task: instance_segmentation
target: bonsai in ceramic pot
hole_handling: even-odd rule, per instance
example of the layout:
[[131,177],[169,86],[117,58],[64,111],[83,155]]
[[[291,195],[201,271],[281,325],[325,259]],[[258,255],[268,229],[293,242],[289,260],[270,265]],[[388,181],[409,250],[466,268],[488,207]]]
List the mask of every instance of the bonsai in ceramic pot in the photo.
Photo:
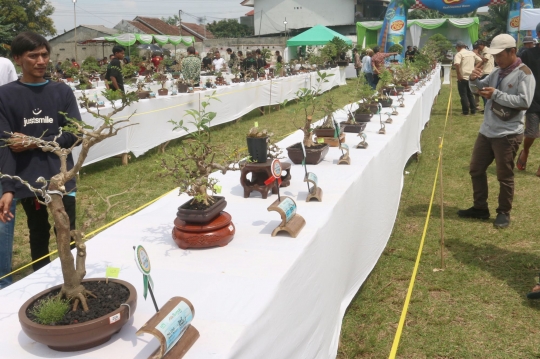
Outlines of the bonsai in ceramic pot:
[[268,146],[270,137],[274,134],[269,132],[265,129],[260,132],[258,127],[254,127],[250,129],[247,135],[247,146],[251,161],[258,163],[266,163],[268,156]]
[[[295,124],[293,118],[293,125],[303,132],[303,138],[302,142],[306,151],[306,164],[317,164],[324,159],[329,147],[326,143],[319,144],[313,141],[313,131],[312,126],[313,116],[315,112],[320,106],[321,96],[320,98],[322,84],[328,82],[327,78],[334,75],[317,71],[317,85],[310,89],[302,88],[296,93],[299,106],[297,110],[292,114],[295,116],[301,116],[304,120],[303,126],[299,126]],[[301,143],[297,143],[287,148],[288,155],[292,162],[296,164],[301,164],[304,158],[304,155]],[[287,101],[282,105],[286,105]]]
[[379,81],[376,87],[377,95],[378,102],[384,107],[390,107],[393,101],[390,97],[388,87],[392,82],[392,75],[389,70],[385,68],[379,75]]
[[160,96],[164,96],[168,95],[168,90],[165,86],[167,82],[167,81],[166,77],[165,79],[162,79],[159,81],[162,86],[159,90],[158,88],[158,95]]
[[357,109],[354,113],[354,118],[357,123],[364,122],[369,122],[373,114],[372,107],[372,103],[375,92],[370,85],[366,81],[364,76],[360,76],[357,80],[355,91],[352,93],[355,100],[359,100]]
[[[179,206],[172,233],[172,237],[179,247],[183,249],[192,248],[204,248],[227,245],[234,237],[235,230],[231,215],[223,210],[227,204],[224,197],[216,196],[220,191],[217,179],[210,176],[215,170],[223,174],[227,172],[241,169],[240,161],[243,156],[237,151],[229,155],[223,155],[224,149],[211,143],[210,123],[215,117],[217,113],[206,111],[211,101],[217,99],[214,94],[206,96],[206,100],[201,103],[201,110],[187,110],[186,114],[192,117],[190,124],[196,129],[189,134],[184,146],[168,159],[164,158],[161,165],[164,170],[163,176],[171,176],[179,187],[179,194],[185,193],[193,198]],[[189,132],[183,120],[177,121],[169,121],[175,125],[174,130],[180,129]]]
[[145,87],[145,82],[144,80],[142,81],[137,82],[137,88],[136,93],[139,99],[145,99],[149,98],[150,94],[150,91],[146,90]]
[[[97,291],[102,293],[103,279],[88,279],[83,282],[86,272],[86,262],[87,252],[82,233],[87,225],[78,230],[70,230],[70,222],[61,197],[67,195],[65,184],[76,176],[81,169],[90,149],[95,145],[110,137],[114,136],[121,130],[132,125],[128,119],[116,120],[111,118],[138,100],[134,92],[124,94],[116,91],[108,90],[101,93],[111,103],[112,111],[106,115],[88,106],[89,100],[84,92],[80,99],[89,113],[103,122],[95,128],[75,119],[66,118],[69,124],[61,129],[59,135],[50,140],[14,133],[9,140],[24,140],[25,145],[32,148],[57,155],[60,161],[59,173],[51,178],[47,179],[40,177],[36,182],[42,184],[41,188],[34,187],[24,179],[1,173],[0,177],[19,181],[35,193],[37,202],[48,207],[53,219],[56,236],[57,249],[62,271],[63,284],[43,291],[25,302],[19,311],[19,317],[23,331],[31,338],[56,350],[70,351],[87,349],[105,342],[124,325],[136,309],[136,290],[128,283],[117,280],[115,285],[120,285],[127,294],[110,312],[98,318],[90,318],[98,307],[112,305],[111,298],[103,295],[96,296]],[[41,306],[41,298],[53,296],[55,301],[66,301],[70,303],[66,312],[60,314],[61,324],[50,323],[46,324],[35,322],[30,313],[34,313],[35,306]],[[56,141],[60,134],[67,132],[72,133],[76,138],[74,145],[69,148],[64,148]],[[70,168],[68,159],[72,151],[78,144],[82,147],[76,162]],[[118,323],[111,324],[109,319],[112,313],[118,314]],[[70,243],[73,239],[75,243],[76,255],[72,255]],[[128,304],[130,308],[120,305],[122,302]]]

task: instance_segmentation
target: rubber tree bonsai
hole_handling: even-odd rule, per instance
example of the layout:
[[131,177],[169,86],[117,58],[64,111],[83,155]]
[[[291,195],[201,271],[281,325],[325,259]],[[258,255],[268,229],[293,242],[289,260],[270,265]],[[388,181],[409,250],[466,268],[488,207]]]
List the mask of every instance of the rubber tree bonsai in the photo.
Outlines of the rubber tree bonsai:
[[[50,152],[58,156],[60,160],[60,166],[58,174],[49,179],[41,177],[35,181],[42,184],[42,188],[34,188],[27,180],[1,173],[1,178],[9,178],[19,181],[33,192],[45,200],[39,202],[49,208],[53,218],[58,252],[61,264],[62,273],[64,282],[58,295],[60,299],[64,298],[73,302],[72,308],[75,312],[80,304],[85,312],[89,310],[86,298],[94,295],[85,289],[81,282],[86,274],[85,262],[87,254],[81,230],[70,230],[70,221],[63,204],[62,198],[66,193],[65,184],[76,176],[81,169],[90,149],[95,145],[110,137],[114,136],[121,130],[133,125],[129,123],[130,117],[123,120],[116,120],[111,117],[120,112],[137,100],[137,96],[133,93],[125,94],[110,90],[106,90],[101,93],[111,103],[112,109],[107,115],[92,109],[88,106],[89,100],[84,94],[79,98],[88,112],[96,118],[102,119],[102,124],[95,128],[75,119],[67,118],[69,125],[60,129],[60,133],[50,141],[20,134],[10,134],[12,138],[22,140],[25,145],[45,152]],[[71,148],[62,148],[56,140],[64,132],[71,132],[78,138]],[[68,169],[67,157],[78,144],[82,147],[79,156],[72,168]],[[70,244],[72,237],[75,241],[76,252],[76,260],[71,251]]]
[[[195,131],[191,132],[181,148],[168,160],[163,157],[161,165],[164,170],[163,176],[171,176],[179,187],[179,194],[185,193],[193,198],[191,204],[197,204],[209,206],[215,201],[212,195],[217,194],[215,186],[219,180],[209,177],[213,172],[218,171],[224,174],[229,171],[241,170],[241,160],[243,156],[236,150],[231,154],[226,154],[221,158],[216,158],[225,152],[222,146],[214,145],[211,140],[210,123],[218,114],[207,110],[212,100],[219,101],[214,92],[210,95],[206,96],[206,100],[201,102],[201,110],[187,110],[185,114],[191,117],[190,123],[195,127]],[[174,126],[173,130],[181,129],[189,133],[190,132],[183,120],[177,121],[169,120]]]

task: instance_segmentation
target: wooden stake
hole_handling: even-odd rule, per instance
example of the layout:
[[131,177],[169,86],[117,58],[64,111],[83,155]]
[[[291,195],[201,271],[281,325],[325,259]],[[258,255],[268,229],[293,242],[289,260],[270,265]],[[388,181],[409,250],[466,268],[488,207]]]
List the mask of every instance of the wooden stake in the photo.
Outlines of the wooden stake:
[[444,207],[443,174],[442,148],[443,142],[441,137],[439,137],[440,157],[439,165],[440,177],[440,205],[441,225],[440,229],[441,237],[441,269],[445,269],[444,258]]

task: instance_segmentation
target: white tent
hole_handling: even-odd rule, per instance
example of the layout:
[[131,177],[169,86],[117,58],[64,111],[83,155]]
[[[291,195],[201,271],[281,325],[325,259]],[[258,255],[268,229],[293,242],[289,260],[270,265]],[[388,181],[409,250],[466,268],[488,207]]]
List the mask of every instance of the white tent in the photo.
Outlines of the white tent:
[[536,26],[540,23],[540,9],[522,9],[521,11],[520,26],[520,30],[536,30]]

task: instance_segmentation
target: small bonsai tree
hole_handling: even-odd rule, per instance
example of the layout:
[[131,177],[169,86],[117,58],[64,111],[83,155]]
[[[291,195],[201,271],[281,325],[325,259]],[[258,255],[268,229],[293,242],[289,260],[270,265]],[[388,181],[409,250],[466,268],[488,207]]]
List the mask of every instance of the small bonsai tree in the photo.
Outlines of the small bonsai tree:
[[[164,158],[161,165],[165,171],[162,175],[173,177],[179,188],[179,194],[185,193],[193,198],[191,204],[198,204],[203,207],[207,207],[215,202],[213,195],[217,193],[215,187],[218,180],[209,176],[215,171],[219,171],[223,174],[229,171],[241,170],[240,162],[242,157],[237,150],[221,159],[217,159],[216,155],[224,153],[224,149],[211,143],[210,122],[216,117],[216,113],[206,111],[212,100],[219,101],[214,92],[210,95],[206,96],[206,100],[201,103],[201,110],[187,110],[186,114],[193,119],[189,122],[195,127],[195,131],[190,133],[185,144],[177,153],[173,155],[171,161]],[[171,120],[175,130],[181,129],[189,133],[189,129],[184,124],[183,120],[177,121]]]
[[335,47],[337,55],[335,55],[339,58],[342,54],[346,54],[348,51],[352,49],[352,46],[347,44],[346,41],[341,38],[337,36],[331,40],[331,42]]
[[[80,99],[88,112],[95,117],[103,121],[99,127],[95,128],[75,119],[66,118],[70,125],[60,129],[59,135],[49,141],[39,138],[16,133],[11,134],[11,138],[24,140],[24,145],[46,152],[50,152],[58,156],[60,160],[60,166],[58,174],[49,179],[41,177],[35,181],[42,184],[42,188],[35,188],[28,182],[23,179],[5,174],[0,174],[0,178],[9,178],[19,181],[44,201],[38,200],[41,204],[48,206],[53,218],[58,252],[60,260],[64,282],[57,298],[72,301],[72,310],[76,311],[80,303],[85,312],[89,310],[86,300],[87,296],[95,296],[80,283],[86,274],[85,264],[86,254],[86,247],[80,230],[71,231],[69,218],[65,210],[62,198],[66,193],[65,184],[76,176],[81,169],[91,147],[110,137],[114,136],[121,130],[134,124],[129,124],[130,117],[121,121],[111,118],[138,100],[134,93],[121,94],[117,91],[107,90],[101,93],[110,103],[112,107],[111,113],[103,114],[97,110],[93,110],[88,106],[89,100],[84,93]],[[71,148],[62,148],[56,139],[64,132],[71,132],[78,138]],[[78,144],[82,147],[78,158],[73,167],[68,169],[67,157]],[[70,242],[74,237],[77,254],[75,260],[71,252]]]
[[384,69],[379,75],[379,81],[377,84],[376,89],[379,98],[383,98],[383,99],[387,98],[387,93],[383,90],[393,82],[393,78],[391,73],[388,69],[384,68]]
[[[453,45],[446,37],[441,34],[435,34],[429,38],[425,44],[420,51],[420,53],[426,55],[432,62],[441,62],[445,59],[447,52],[453,49]],[[416,62],[416,56],[415,59]]]
[[[403,50],[403,46],[401,44],[397,44],[397,43],[390,46],[389,51],[390,52],[394,52],[398,54],[401,54]],[[394,60],[396,55],[393,56]]]

